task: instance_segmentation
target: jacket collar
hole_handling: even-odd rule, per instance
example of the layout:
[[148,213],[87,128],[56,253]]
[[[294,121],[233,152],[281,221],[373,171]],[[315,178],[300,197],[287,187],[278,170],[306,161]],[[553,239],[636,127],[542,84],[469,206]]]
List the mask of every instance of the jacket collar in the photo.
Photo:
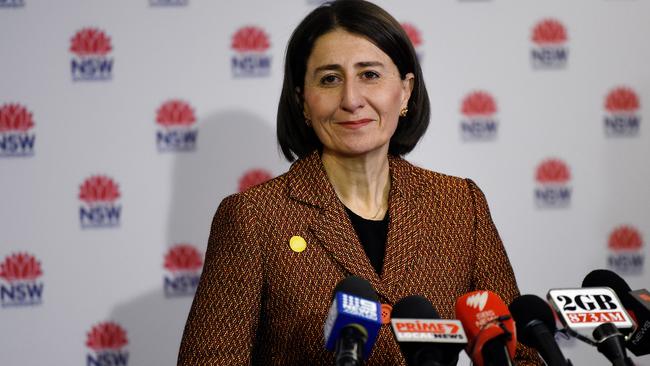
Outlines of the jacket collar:
[[389,199],[389,211],[390,219],[386,245],[384,264],[381,277],[377,274],[368,259],[344,208],[326,174],[318,150],[293,164],[288,174],[289,194],[291,198],[320,209],[319,213],[309,225],[310,229],[334,261],[350,274],[359,276],[368,280],[379,295],[393,304],[398,300],[394,295],[412,266],[417,250],[423,239],[422,230],[418,229],[419,210],[416,199],[423,191],[422,179],[417,173],[416,168],[401,158],[389,156],[389,166],[391,178],[391,187]]

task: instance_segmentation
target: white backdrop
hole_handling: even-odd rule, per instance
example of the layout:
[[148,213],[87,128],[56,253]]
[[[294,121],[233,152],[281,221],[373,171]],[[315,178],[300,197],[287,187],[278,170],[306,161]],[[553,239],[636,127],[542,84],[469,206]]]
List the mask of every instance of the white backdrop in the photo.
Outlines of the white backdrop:
[[[275,114],[281,86],[283,53],[291,30],[319,1],[89,0],[0,0],[0,325],[0,362],[4,365],[173,365],[205,248],[212,216],[222,197],[288,169],[275,143]],[[645,119],[650,92],[650,2],[642,0],[599,0],[377,1],[399,20],[411,26],[432,103],[432,122],[424,139],[407,159],[421,166],[449,174],[473,178],[485,192],[523,292],[544,296],[550,287],[578,287],[586,274],[594,268],[610,268],[625,276],[632,288],[649,287],[645,259],[650,228],[650,143]],[[608,364],[602,356],[585,344],[569,341],[561,345],[575,365]],[[650,365],[649,357],[636,363]]]

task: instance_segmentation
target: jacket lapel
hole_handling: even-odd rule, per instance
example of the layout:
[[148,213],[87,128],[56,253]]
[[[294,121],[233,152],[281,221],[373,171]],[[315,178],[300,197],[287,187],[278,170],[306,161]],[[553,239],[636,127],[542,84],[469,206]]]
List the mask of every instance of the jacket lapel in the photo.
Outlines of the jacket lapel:
[[364,278],[369,281],[375,290],[379,292],[380,279],[369,261],[345,210],[343,205],[338,198],[325,172],[318,152],[314,151],[311,155],[300,160],[293,165],[290,172],[290,197],[319,208],[319,214],[309,224],[309,228],[322,246],[344,272]]
[[[390,158],[391,184],[391,191],[389,211],[390,219],[383,270],[381,280],[385,291],[391,295],[401,292],[396,289],[405,285],[409,276],[417,275],[411,271],[417,256],[418,250],[423,243],[426,223],[421,223],[422,217],[431,217],[431,215],[422,213],[417,198],[421,190],[422,178],[418,176],[412,166],[404,160],[396,158]],[[393,302],[397,302],[398,298],[388,297]]]
[[306,203],[319,209],[319,213],[309,224],[309,228],[322,246],[344,272],[364,278],[369,281],[378,294],[394,303],[399,299],[395,297],[397,287],[403,283],[415,259],[418,246],[422,243],[423,235],[418,219],[422,217],[416,204],[421,182],[415,174],[412,166],[402,159],[390,157],[391,187],[389,202],[389,211],[390,219],[383,270],[381,278],[375,271],[358,239],[357,235],[342,204],[338,198],[326,175],[318,151],[292,165],[289,175],[289,194],[292,198]]

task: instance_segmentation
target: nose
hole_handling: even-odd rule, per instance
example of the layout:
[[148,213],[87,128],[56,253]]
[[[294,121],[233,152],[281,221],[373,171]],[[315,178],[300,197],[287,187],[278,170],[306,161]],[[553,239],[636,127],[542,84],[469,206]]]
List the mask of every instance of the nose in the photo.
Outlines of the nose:
[[349,79],[344,82],[341,98],[341,102],[340,104],[341,108],[347,112],[353,113],[365,105],[365,101],[362,89],[360,87],[356,81],[352,79]]

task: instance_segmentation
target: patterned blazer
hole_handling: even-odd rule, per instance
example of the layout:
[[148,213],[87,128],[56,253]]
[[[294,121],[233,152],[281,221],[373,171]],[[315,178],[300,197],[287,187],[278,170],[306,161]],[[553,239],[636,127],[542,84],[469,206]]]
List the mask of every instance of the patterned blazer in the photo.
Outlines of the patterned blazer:
[[[221,202],[213,221],[202,276],[189,315],[181,342],[178,365],[334,365],[333,354],[324,349],[323,327],[331,301],[332,289],[347,275],[356,275],[367,279],[376,291],[381,302],[393,304],[405,296],[417,294],[428,298],[443,318],[453,318],[455,299],[476,288],[497,292],[507,304],[519,295],[512,269],[491,217],[483,194],[471,180],[452,177],[418,168],[400,158],[389,157],[391,184],[389,199],[390,220],[382,275],[378,275],[373,268],[341,203],[327,177],[318,153],[314,153],[293,164],[287,173],[245,192],[227,197]],[[367,365],[405,365],[404,360],[388,325],[383,325]],[[542,364],[532,351],[520,346],[517,353],[520,364]],[[303,252],[294,252],[288,243],[292,236],[302,236],[308,245]]]

